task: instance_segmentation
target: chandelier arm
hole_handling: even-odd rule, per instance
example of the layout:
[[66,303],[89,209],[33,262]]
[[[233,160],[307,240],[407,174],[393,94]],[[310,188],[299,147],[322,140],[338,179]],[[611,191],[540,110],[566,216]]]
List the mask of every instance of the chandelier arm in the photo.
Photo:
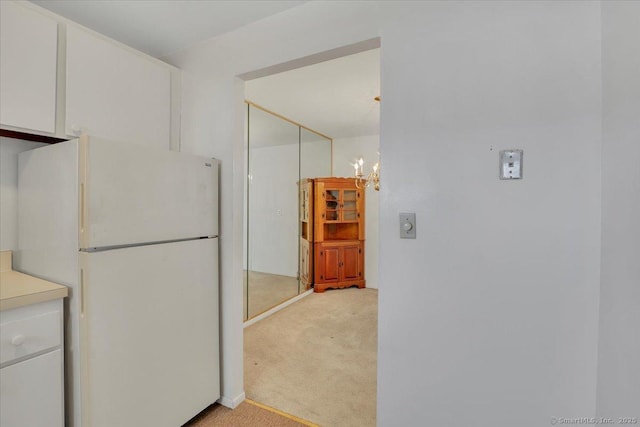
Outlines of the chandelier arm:
[[374,169],[366,175],[365,179],[362,168],[362,164],[358,163],[353,164],[356,170],[355,175],[355,185],[357,189],[364,189],[373,184],[374,189],[378,192],[380,188],[379,175],[380,168],[379,167],[379,162],[374,165]]

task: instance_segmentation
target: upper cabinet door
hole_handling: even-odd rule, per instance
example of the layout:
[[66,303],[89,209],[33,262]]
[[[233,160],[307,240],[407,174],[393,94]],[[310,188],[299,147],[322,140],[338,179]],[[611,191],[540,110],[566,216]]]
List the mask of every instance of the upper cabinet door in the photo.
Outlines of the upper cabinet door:
[[170,149],[171,89],[171,77],[169,68],[154,62],[141,55],[79,28],[67,26],[66,106],[66,135],[73,136],[83,133],[109,139],[135,142],[143,145],[166,149]]
[[7,1],[0,1],[0,125],[16,127],[39,132],[54,133],[55,128],[57,47],[57,39],[58,25],[56,21],[27,7]]

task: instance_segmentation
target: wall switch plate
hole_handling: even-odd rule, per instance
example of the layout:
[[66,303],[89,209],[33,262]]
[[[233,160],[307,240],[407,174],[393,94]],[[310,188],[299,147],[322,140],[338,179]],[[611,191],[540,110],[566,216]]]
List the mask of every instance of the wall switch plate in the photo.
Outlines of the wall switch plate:
[[400,213],[399,216],[400,234],[400,238],[411,239],[416,239],[416,213]]
[[519,149],[513,149],[511,150],[504,150],[500,151],[500,179],[505,180],[522,179],[523,154],[523,150]]

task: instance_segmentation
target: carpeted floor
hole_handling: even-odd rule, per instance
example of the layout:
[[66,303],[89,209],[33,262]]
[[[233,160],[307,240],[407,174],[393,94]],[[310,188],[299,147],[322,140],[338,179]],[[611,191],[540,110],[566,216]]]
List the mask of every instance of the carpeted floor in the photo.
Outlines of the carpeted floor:
[[192,420],[182,427],[294,427],[315,426],[313,424],[257,403],[246,400],[233,410],[217,404],[212,405]]
[[329,290],[321,294],[312,294],[244,330],[244,352],[245,391],[248,398],[326,427],[375,426],[376,422],[377,321],[377,290],[350,288],[338,290]]

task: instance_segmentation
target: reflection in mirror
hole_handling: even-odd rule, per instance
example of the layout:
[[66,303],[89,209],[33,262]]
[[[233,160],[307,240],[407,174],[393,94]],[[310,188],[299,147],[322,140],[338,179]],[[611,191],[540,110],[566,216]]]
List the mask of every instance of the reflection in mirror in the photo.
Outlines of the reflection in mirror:
[[331,172],[331,141],[248,102],[245,124],[245,168],[244,251],[244,319],[249,319],[305,291],[306,286],[300,286],[298,265],[299,259],[299,206],[297,182],[303,177],[329,176]]
[[319,135],[304,128],[301,128],[300,135],[300,178],[306,178],[327,177],[332,176],[332,165],[331,140]]
[[299,196],[300,210],[299,231],[300,235],[299,244],[299,294],[310,288],[313,280],[313,243],[312,228],[313,218],[309,218],[309,214],[313,215],[312,202],[311,186],[304,183],[305,178],[327,177],[332,175],[332,140],[301,127],[300,136],[300,189]]
[[248,218],[247,228],[248,236],[247,267],[247,314],[250,318],[298,294],[297,265],[298,240],[296,227],[297,211],[297,190],[295,184],[298,178],[299,134],[298,127],[251,105],[249,110],[248,169],[247,192]]

